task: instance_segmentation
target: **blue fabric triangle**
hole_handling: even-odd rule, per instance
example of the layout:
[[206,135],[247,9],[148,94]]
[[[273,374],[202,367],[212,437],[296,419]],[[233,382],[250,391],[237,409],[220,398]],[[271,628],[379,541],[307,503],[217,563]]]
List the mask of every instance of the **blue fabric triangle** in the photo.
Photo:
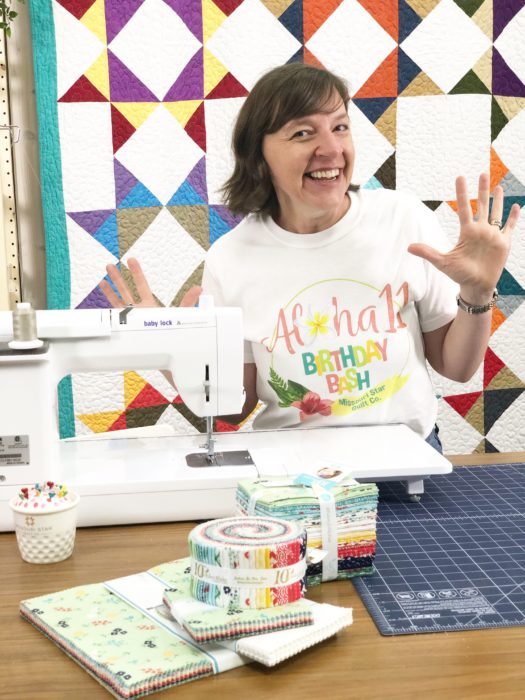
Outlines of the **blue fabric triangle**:
[[209,210],[210,238],[210,244],[214,243],[214,242],[224,234],[231,230],[232,227],[220,217],[214,209],[210,205]]
[[381,97],[377,98],[355,98],[352,100],[372,123],[375,123],[379,118],[394,101],[396,97]]
[[497,285],[498,290],[500,294],[505,295],[512,295],[521,296],[525,295],[525,291],[513,276],[509,273],[507,269],[504,269],[500,278]]
[[372,176],[367,183],[363,185],[363,189],[373,190],[383,188],[383,186],[375,176]]
[[421,68],[411,60],[403,50],[399,47],[398,54],[398,93],[401,93],[421,71]]
[[294,0],[290,6],[280,15],[279,20],[283,25],[299,42],[303,43],[303,13],[302,4],[303,0]]
[[206,204],[206,203],[202,198],[186,180],[175,193],[167,204],[168,205],[183,205]]
[[158,206],[162,204],[142,183],[138,182],[118,206],[118,208],[130,208],[154,206]]
[[94,234],[94,238],[117,258],[120,257],[119,249],[116,212],[113,212],[103,223]]
[[421,23],[422,19],[405,0],[399,0],[398,7],[399,28],[398,31],[398,43],[401,44],[417,26]]

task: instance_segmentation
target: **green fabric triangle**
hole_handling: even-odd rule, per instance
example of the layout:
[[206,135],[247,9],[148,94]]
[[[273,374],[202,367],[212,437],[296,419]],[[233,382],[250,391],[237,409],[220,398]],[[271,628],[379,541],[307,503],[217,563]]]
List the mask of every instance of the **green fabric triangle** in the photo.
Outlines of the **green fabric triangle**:
[[494,141],[501,131],[506,125],[509,121],[496,100],[492,97],[491,112],[491,141]]
[[466,94],[464,93],[473,94],[471,93],[480,94],[490,94],[490,90],[474,71],[469,70],[450,92],[450,94]]
[[485,0],[454,0],[456,5],[462,9],[469,17],[472,17],[475,13],[478,10]]

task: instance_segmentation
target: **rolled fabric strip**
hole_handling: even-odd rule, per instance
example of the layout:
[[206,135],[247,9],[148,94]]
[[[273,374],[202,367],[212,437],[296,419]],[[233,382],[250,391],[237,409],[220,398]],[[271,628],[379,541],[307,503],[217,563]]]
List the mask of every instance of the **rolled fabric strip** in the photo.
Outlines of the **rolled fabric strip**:
[[188,538],[190,554],[190,588],[192,596],[199,601],[224,608],[237,609],[262,609],[290,603],[303,598],[305,591],[306,555],[306,532],[303,526],[299,523],[268,517],[234,517],[211,521],[197,525],[190,533]]

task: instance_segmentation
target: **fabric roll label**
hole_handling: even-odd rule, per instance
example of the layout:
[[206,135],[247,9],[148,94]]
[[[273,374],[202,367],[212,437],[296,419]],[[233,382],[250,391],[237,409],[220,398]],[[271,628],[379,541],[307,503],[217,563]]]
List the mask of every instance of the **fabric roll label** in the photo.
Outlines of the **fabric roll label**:
[[270,569],[227,569],[223,567],[211,565],[192,559],[190,567],[191,575],[201,580],[221,586],[244,586],[252,588],[266,588],[291,585],[302,580],[306,573],[306,563],[304,559],[292,565]]

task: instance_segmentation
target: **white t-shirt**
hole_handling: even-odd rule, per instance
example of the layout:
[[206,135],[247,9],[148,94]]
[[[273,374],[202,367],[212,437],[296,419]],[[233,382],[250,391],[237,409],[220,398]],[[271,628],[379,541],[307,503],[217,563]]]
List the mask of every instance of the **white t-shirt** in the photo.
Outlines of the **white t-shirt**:
[[449,247],[433,213],[413,196],[383,189],[351,193],[351,205],[345,216],[331,228],[314,234],[295,234],[282,229],[271,219],[250,214],[241,224],[215,242],[207,255],[203,284],[205,293],[214,295],[217,305],[238,306],[243,309],[246,344],[245,361],[257,363],[257,395],[267,406],[256,419],[254,428],[267,428],[404,423],[425,438],[434,426],[438,406],[425,363],[422,333],[440,328],[455,318],[457,285],[427,262],[406,252],[411,242],[425,242],[443,251]]

